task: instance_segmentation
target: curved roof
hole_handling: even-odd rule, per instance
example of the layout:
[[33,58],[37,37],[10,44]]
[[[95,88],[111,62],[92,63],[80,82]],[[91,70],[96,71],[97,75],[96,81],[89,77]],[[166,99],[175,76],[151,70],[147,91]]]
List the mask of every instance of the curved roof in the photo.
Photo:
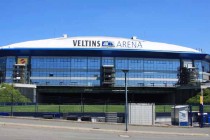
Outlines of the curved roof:
[[88,49],[101,50],[105,49],[116,50],[125,50],[142,51],[146,51],[165,52],[169,52],[190,53],[200,53],[199,51],[191,48],[175,45],[163,43],[154,42],[136,39],[135,37],[132,39],[123,38],[109,37],[101,37],[97,36],[85,37],[69,37],[65,36],[61,38],[56,38],[39,40],[29,41],[12,44],[6,46],[0,47],[0,49],[4,50],[19,49],[45,49],[43,50],[52,49],[81,49],[83,50]]

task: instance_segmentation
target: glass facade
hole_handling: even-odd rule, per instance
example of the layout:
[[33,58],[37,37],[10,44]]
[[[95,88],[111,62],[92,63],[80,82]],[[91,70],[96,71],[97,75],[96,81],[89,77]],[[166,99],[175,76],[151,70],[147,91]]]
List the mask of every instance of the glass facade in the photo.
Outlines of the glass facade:
[[16,60],[15,57],[11,56],[12,57],[7,57],[5,61],[6,61],[6,64],[5,69],[6,67],[5,75],[6,77],[5,82],[10,83],[12,83],[13,79],[12,81],[13,67],[13,65],[16,64]]
[[209,74],[210,70],[210,66],[208,62],[203,61],[202,64],[202,72],[208,72]]
[[196,68],[198,68],[199,73],[198,78],[201,82],[202,80],[202,61],[201,60],[197,60],[193,62],[195,63],[194,64]]
[[[72,86],[100,86],[101,76],[101,70],[102,66],[106,65],[110,65],[114,66],[115,70],[115,82],[114,86],[119,87],[124,86],[124,74],[121,69],[129,69],[128,78],[128,86],[132,87],[147,86],[173,86],[178,82],[177,75],[177,68],[180,67],[180,63],[179,59],[154,59],[144,58],[110,57],[77,57],[31,57],[31,62],[30,79],[31,83],[34,83],[38,85],[53,85],[57,86],[61,85]],[[13,59],[8,59],[10,68],[14,62]]]
[[[124,77],[123,69],[128,69],[129,71],[127,75],[128,85],[130,87],[140,87],[144,86],[155,87],[171,87],[175,86],[178,80],[177,76],[180,65],[180,59],[168,59],[146,58],[140,58],[118,57],[99,57],[71,56],[67,57],[55,56],[34,56],[30,57],[28,70],[29,74],[30,83],[46,86],[87,86],[93,87],[94,86],[101,86],[102,74],[102,67],[108,65],[113,66],[115,70],[114,77],[114,87],[123,87],[125,78]],[[10,57],[4,57],[0,58],[0,71],[3,71],[5,76],[4,75],[5,82],[12,83],[13,65],[16,64],[17,58],[12,56]],[[191,61],[187,60],[183,64],[192,65],[190,62],[193,62],[195,67],[198,68],[199,74],[198,80],[202,81],[202,72],[210,72],[210,63],[198,60]],[[3,76],[0,78],[3,79]]]
[[1,59],[0,57],[0,82],[1,84],[4,80],[5,82],[5,76],[6,62],[6,57],[2,57]]

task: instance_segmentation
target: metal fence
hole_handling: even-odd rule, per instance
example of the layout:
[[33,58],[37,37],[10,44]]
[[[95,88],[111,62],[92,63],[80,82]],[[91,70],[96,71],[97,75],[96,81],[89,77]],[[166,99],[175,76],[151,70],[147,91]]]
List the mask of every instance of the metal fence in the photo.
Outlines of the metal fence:
[[[175,106],[176,105],[157,105],[155,106],[156,108],[156,112],[164,113],[168,113],[171,112],[171,108]],[[199,104],[186,104],[184,105],[188,105],[192,106],[192,111],[195,111],[193,112],[198,111],[199,111]],[[210,112],[210,104],[206,104],[205,106],[204,104],[204,112]]]
[[115,103],[116,104],[81,104],[31,104],[23,103],[25,104],[17,103],[0,103],[0,112],[11,112],[9,113],[16,112],[56,112],[60,113],[77,112],[82,112],[80,113],[89,112],[124,112],[124,105]]
[[[125,108],[124,104],[122,103],[106,103],[102,104],[102,102],[98,103],[82,103],[62,104],[46,104],[26,103],[17,103],[13,102],[15,103],[0,103],[0,112],[7,112],[11,113],[14,112],[56,112],[60,113],[77,112],[82,112],[80,113],[89,112],[100,112],[98,113],[105,112],[116,112],[123,113]],[[155,112],[158,113],[169,113],[171,112],[171,108],[175,105],[155,105]],[[192,111],[199,111],[199,105],[192,105]],[[210,112],[210,105],[204,105],[204,112]]]

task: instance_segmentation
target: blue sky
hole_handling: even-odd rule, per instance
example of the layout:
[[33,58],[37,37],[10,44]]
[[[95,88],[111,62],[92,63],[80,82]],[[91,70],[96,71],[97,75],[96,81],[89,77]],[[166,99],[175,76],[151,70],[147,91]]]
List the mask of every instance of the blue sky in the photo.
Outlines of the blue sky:
[[66,34],[70,36],[103,36],[124,37],[129,38],[132,36],[136,36],[141,39],[146,40],[174,44],[194,48],[200,48],[205,52],[210,54],[210,0],[0,0],[0,46],[23,41],[40,39],[44,39],[63,36],[61,35]]

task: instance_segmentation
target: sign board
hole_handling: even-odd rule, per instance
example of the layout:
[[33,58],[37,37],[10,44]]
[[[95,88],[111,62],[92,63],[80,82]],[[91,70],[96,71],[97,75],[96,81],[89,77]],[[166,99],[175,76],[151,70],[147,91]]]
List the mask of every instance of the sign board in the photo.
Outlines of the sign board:
[[187,126],[188,124],[188,111],[184,110],[183,111],[179,111],[179,125],[182,126]]
[[18,58],[17,63],[18,64],[28,64],[28,58]]
[[105,40],[104,38],[104,41],[102,37],[102,39],[91,39],[85,38],[87,39],[83,38],[85,39],[80,38],[82,39],[74,39],[73,38],[72,43],[74,47],[79,47],[96,48],[121,48],[134,49],[138,49],[142,48],[142,45],[140,41],[138,40],[122,39],[117,39],[119,40],[113,39]]

